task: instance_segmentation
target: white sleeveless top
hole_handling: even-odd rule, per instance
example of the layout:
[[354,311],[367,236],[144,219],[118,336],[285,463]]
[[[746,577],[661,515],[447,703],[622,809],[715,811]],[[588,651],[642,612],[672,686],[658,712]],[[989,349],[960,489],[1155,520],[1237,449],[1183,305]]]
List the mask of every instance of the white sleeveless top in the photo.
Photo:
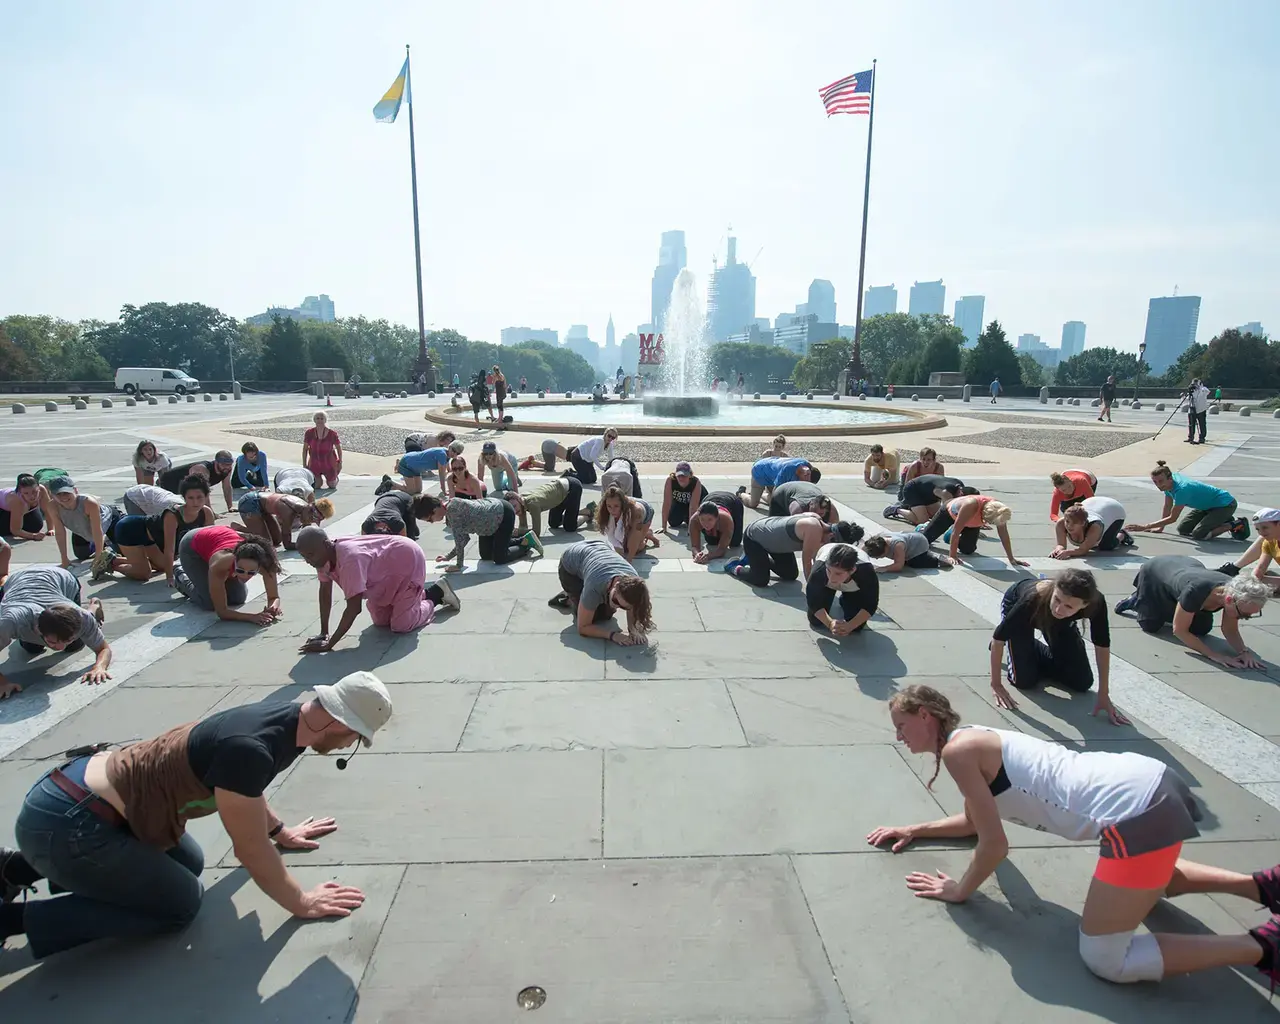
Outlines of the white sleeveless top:
[[1146,810],[1153,793],[1163,778],[1166,766],[1158,760],[1134,753],[1082,752],[1016,732],[975,726],[964,727],[996,733],[1001,739],[1004,778],[1000,777],[990,784],[1001,819],[1071,840],[1096,839],[1104,828],[1135,817]]

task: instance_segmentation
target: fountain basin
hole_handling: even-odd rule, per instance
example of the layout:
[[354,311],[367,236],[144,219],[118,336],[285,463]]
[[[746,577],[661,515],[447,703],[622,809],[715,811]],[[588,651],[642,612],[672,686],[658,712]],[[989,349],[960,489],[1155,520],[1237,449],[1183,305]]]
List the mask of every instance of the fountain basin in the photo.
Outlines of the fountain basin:
[[676,417],[684,419],[710,418],[717,416],[719,411],[717,399],[709,395],[699,395],[683,396],[655,394],[643,396],[643,410],[646,415],[669,417]]

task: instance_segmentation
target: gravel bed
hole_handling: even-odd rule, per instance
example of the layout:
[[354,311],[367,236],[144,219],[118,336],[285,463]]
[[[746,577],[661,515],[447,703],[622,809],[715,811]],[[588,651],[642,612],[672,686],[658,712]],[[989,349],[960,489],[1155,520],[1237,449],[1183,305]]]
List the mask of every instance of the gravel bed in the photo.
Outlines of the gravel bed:
[[[712,441],[682,441],[678,439],[627,439],[624,434],[618,445],[618,454],[638,462],[753,462],[765,447],[761,441],[718,440]],[[343,427],[339,432],[344,450],[379,456],[395,456],[403,453],[403,440],[412,430],[378,424],[357,424]],[[869,452],[869,445],[852,441],[793,438],[787,448],[795,456],[812,459],[816,464],[863,461]],[[268,439],[301,444],[305,428],[301,426],[265,426],[246,424],[231,428],[261,441]],[[502,436],[501,445],[521,457],[538,450],[542,436],[531,432],[511,432]],[[459,433],[459,439],[469,446],[477,445],[483,440],[499,436],[494,431]],[[941,452],[939,458],[945,463],[990,464],[984,460]],[[904,463],[917,458],[917,448],[899,448],[899,455]]]
[[1035,429],[1012,427],[977,434],[949,437],[947,441],[1008,449],[1087,457],[1097,457],[1138,442],[1149,435],[1134,431],[1122,432],[1100,428],[1050,429]]
[[[1095,429],[1096,414],[1087,419],[1083,416],[1071,420],[1055,418],[1049,415],[981,413],[971,413],[966,412],[957,414],[966,418],[989,422],[1007,424],[1029,424],[1073,427],[1077,429]],[[1127,426],[1123,422],[1117,426]],[[1113,424],[1103,424],[1108,427]]]

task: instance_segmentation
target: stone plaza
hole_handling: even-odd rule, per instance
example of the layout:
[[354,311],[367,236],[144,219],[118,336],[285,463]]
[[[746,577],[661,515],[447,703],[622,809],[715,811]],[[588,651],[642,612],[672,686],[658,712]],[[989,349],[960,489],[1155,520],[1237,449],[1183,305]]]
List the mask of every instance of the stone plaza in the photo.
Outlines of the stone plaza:
[[[907,453],[931,444],[950,471],[1011,506],[1013,548],[1031,570],[1012,569],[991,536],[965,567],[881,577],[881,605],[868,630],[840,640],[809,629],[799,582],[754,589],[691,557],[686,532],[670,536],[636,564],[649,581],[657,629],[648,649],[579,638],[568,615],[551,608],[558,548],[579,537],[544,533],[545,557],[499,567],[470,557],[455,581],[463,607],[415,634],[396,636],[362,618],[334,652],[302,656],[298,645],[318,631],[316,574],[294,552],[283,555],[283,620],[268,627],[226,622],[187,605],[162,579],[89,582],[87,562],[73,570],[105,607],[113,679],[97,688],[77,683],[91,656],[0,652],[0,671],[26,689],[0,704],[0,844],[13,845],[12,824],[28,787],[77,744],[139,740],[229,706],[270,698],[293,700],[358,668],[375,672],[392,692],[395,717],[344,773],[320,756],[301,756],[266,794],[285,822],[332,814],[340,827],[313,852],[285,854],[304,886],[332,878],[364,889],[366,904],[346,919],[293,921],[240,870],[216,815],[191,825],[206,854],[206,901],[191,928],[162,940],[92,945],[35,964],[19,939],[0,952],[0,1005],[4,1021],[347,1022],[877,1022],[1253,1022],[1275,1018],[1261,974],[1223,969],[1122,987],[1098,980],[1078,958],[1076,931],[1097,848],[1008,824],[1010,857],[966,905],[914,899],[902,880],[913,869],[963,874],[971,842],[918,842],[898,855],[866,845],[872,828],[927,820],[962,810],[955,784],[896,743],[886,701],[903,686],[925,682],[947,694],[964,719],[1091,749],[1140,751],[1175,766],[1206,810],[1189,856],[1245,872],[1280,863],[1280,614],[1272,607],[1242,629],[1265,669],[1229,672],[1190,652],[1169,634],[1145,635],[1131,618],[1112,615],[1112,695],[1131,727],[1092,717],[1093,697],[1051,688],[1018,694],[1018,711],[997,710],[988,681],[988,643],[1002,593],[1021,573],[1053,573],[1049,472],[1081,466],[1139,522],[1158,518],[1162,498],[1146,476],[1157,460],[1231,491],[1244,514],[1279,503],[1280,423],[1267,416],[1214,415],[1205,447],[1186,446],[1182,415],[1152,439],[1169,413],[1116,407],[1114,424],[1095,424],[1092,408],[975,400],[929,408],[948,422],[934,431],[790,442],[823,469],[822,488],[870,532],[895,528],[879,515],[890,496],[863,484],[861,456],[874,440]],[[132,481],[131,450],[145,436],[179,462],[256,439],[274,467],[299,463],[301,433],[322,401],[299,396],[0,415],[0,481],[41,466],[66,467],[82,491],[114,502]],[[356,534],[404,433],[427,429],[424,398],[347,401],[328,411],[347,452],[330,535]],[[708,490],[737,488],[767,440],[628,439],[620,449],[639,464],[646,499],[660,503],[664,476],[686,454]],[[1240,556],[1246,544],[1228,539],[1194,542],[1170,529],[1118,552],[1068,564],[1093,570],[1110,605],[1129,593],[1135,568],[1153,554],[1192,553],[1212,567]],[[1147,923],[1153,931],[1234,933],[1265,920],[1267,911],[1226,895],[1162,901]],[[483,428],[461,435],[471,466],[485,438],[521,456],[537,451],[541,435]],[[59,561],[54,539],[14,543],[13,567]],[[440,526],[421,524],[428,563],[452,546]],[[523,1009],[521,994],[536,986],[539,1006]]]

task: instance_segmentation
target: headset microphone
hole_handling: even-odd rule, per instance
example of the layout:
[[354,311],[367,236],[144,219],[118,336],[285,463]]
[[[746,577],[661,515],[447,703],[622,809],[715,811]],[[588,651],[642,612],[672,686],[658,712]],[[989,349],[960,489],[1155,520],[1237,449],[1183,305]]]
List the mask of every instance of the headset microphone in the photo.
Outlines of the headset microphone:
[[[336,765],[339,770],[345,770],[350,761],[354,758],[356,751],[353,751],[352,755],[344,757],[340,757],[336,759]],[[356,750],[358,751],[359,747],[357,746]]]

